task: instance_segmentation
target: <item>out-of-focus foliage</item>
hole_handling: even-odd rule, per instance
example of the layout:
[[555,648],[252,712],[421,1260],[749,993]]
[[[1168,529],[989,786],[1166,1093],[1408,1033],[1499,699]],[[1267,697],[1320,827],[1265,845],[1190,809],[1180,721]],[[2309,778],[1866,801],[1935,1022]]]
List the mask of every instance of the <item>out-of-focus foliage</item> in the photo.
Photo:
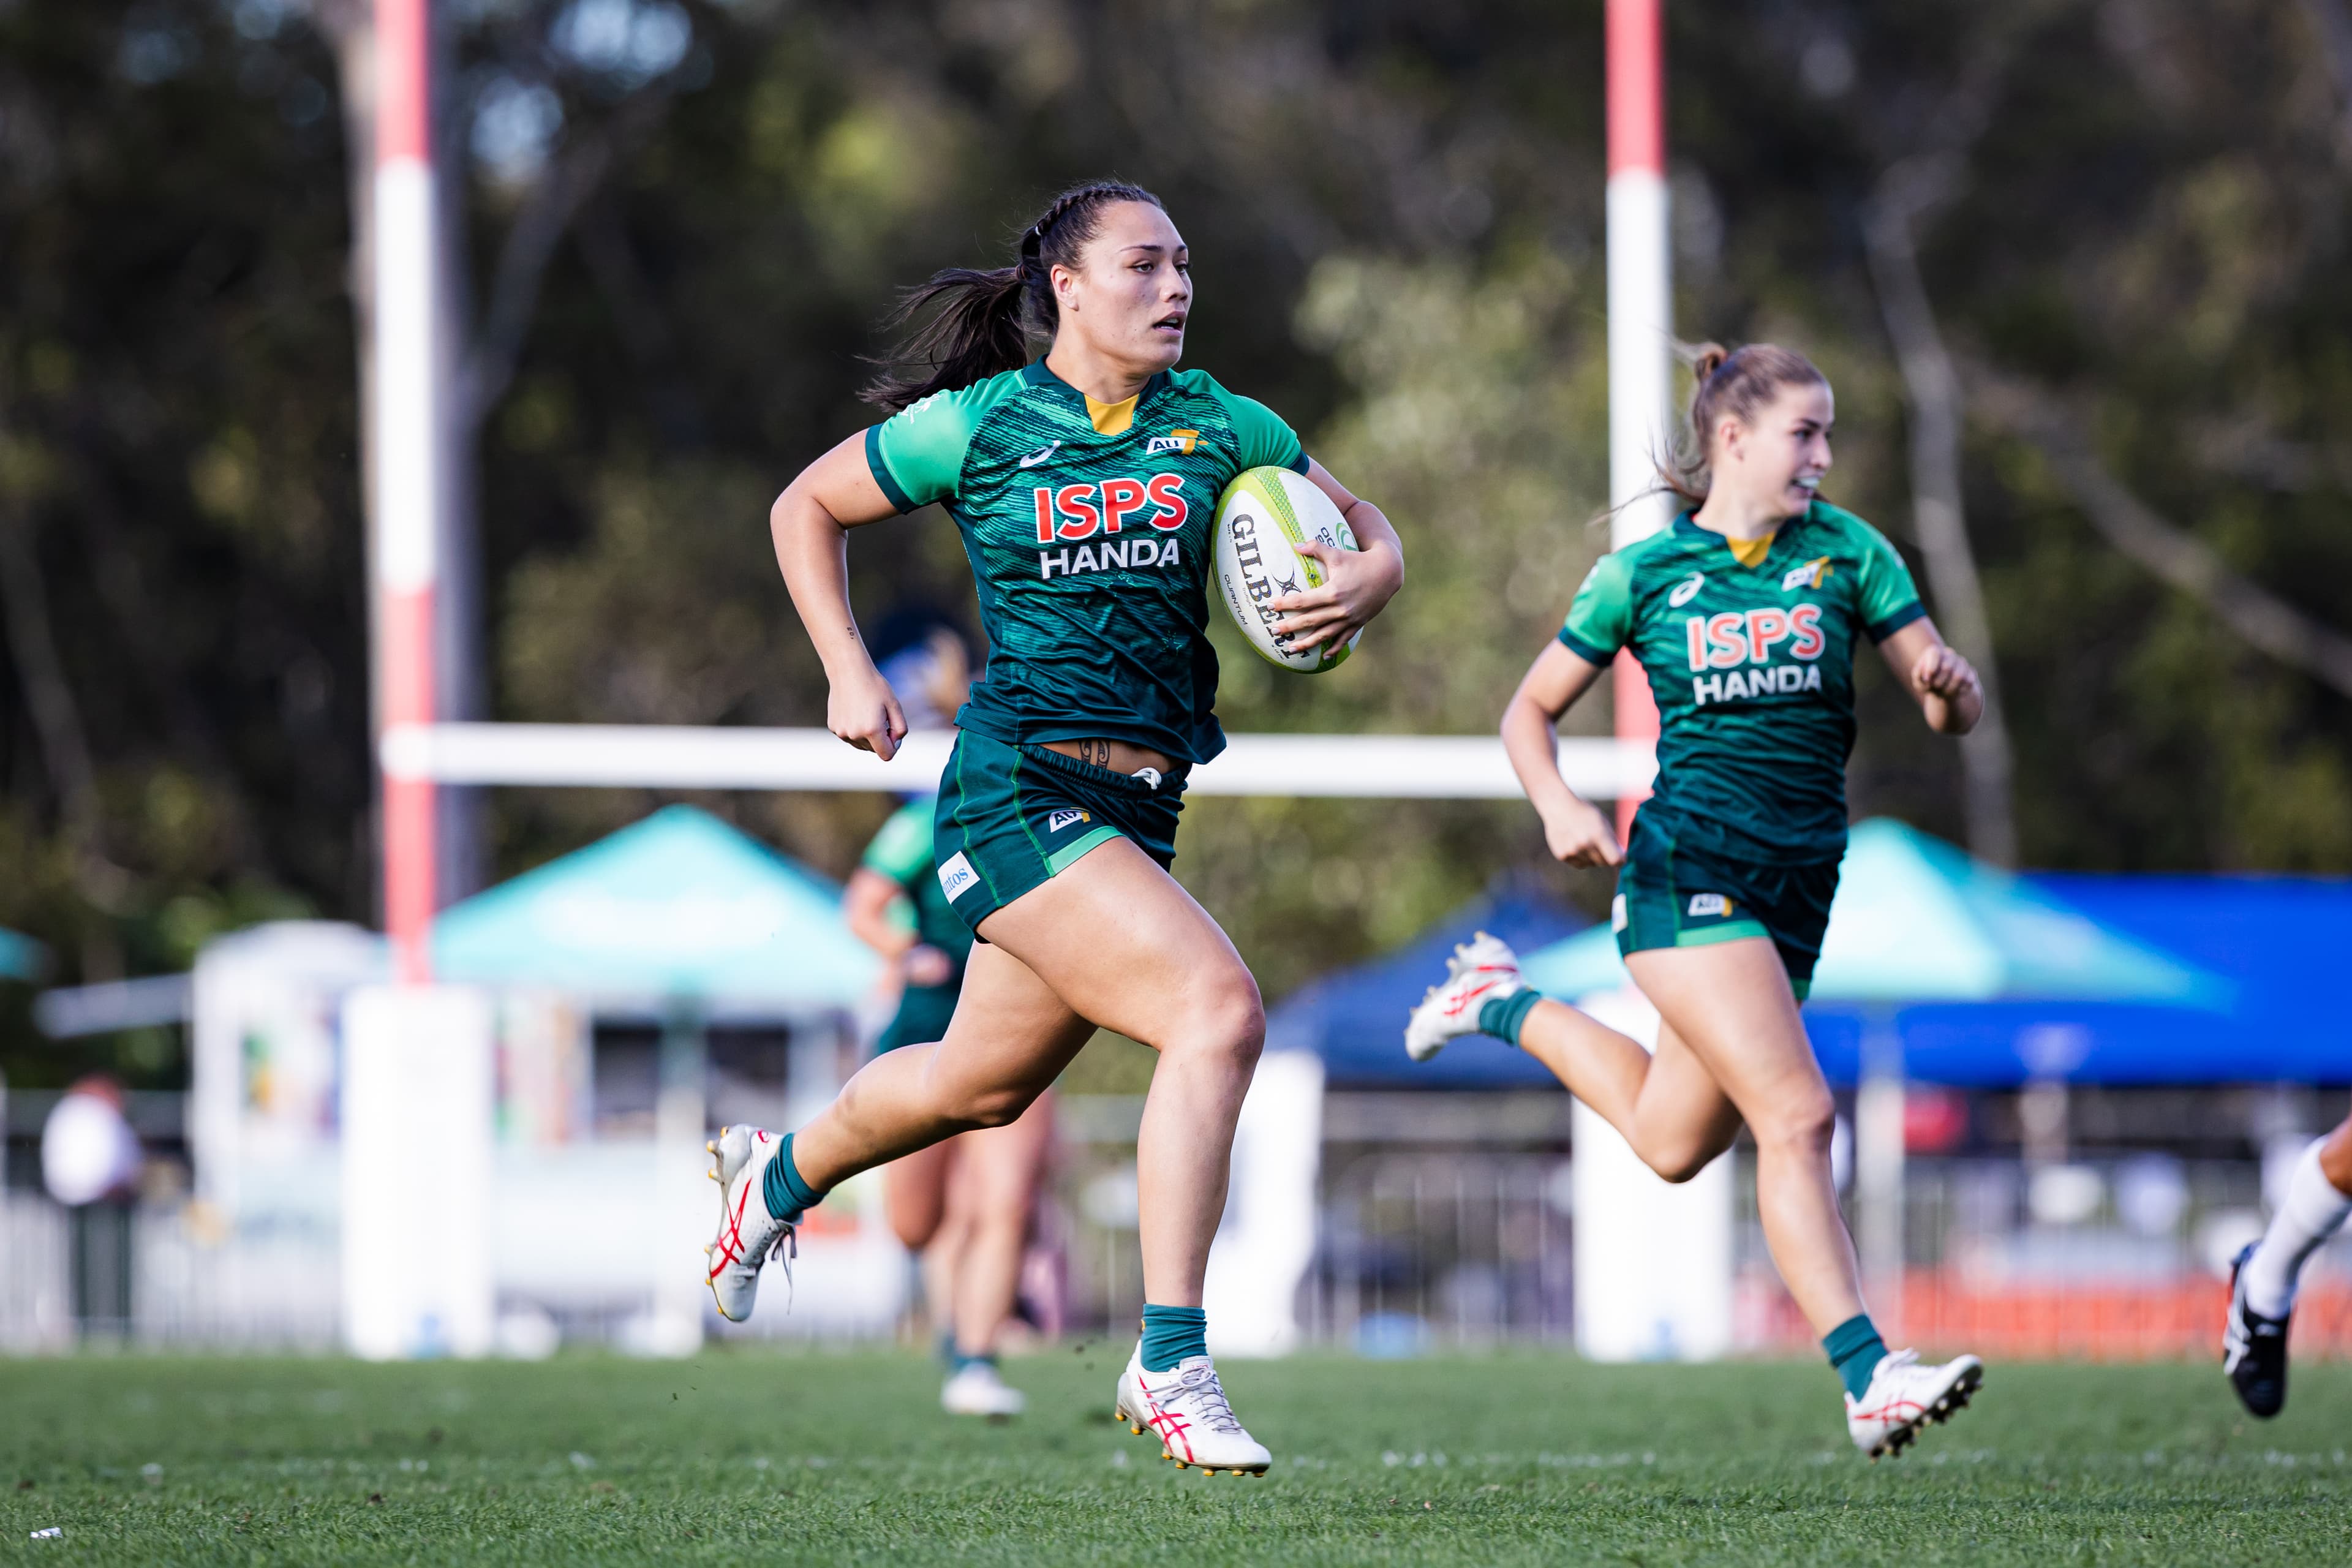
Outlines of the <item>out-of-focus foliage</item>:
[[[764,504],[799,464],[871,417],[854,399],[894,289],[944,264],[990,262],[1053,188],[1108,171],[1160,189],[1193,247],[1201,291],[1189,359],[1286,413],[1331,469],[1386,509],[1406,537],[1409,588],[1343,670],[1315,681],[1278,677],[1220,631],[1233,728],[1485,731],[1602,541],[1604,396],[1600,5],[982,1],[520,0],[454,7],[446,142],[468,164],[476,298],[570,157],[605,136],[614,161],[564,223],[478,456],[493,707],[509,719],[815,723],[824,692],[767,552]],[[210,931],[278,911],[373,915],[358,405],[336,59],[293,0],[17,1],[0,9],[0,521],[10,533],[0,671],[0,921],[47,940],[66,980],[178,965]],[[1888,165],[1939,143],[1964,83],[1990,97],[1951,200],[1919,226],[1927,288],[1956,352],[2077,401],[2116,476],[2244,573],[2326,622],[2352,627],[2352,133],[2311,0],[1779,0],[1669,8],[1677,285],[1685,335],[1792,341],[1830,371],[1841,395],[1836,496],[1906,540],[1905,412],[1861,247],[1859,214]],[[2025,859],[2067,867],[2352,868],[2352,730],[2344,698],[2246,649],[2211,615],[2109,551],[2031,450],[1979,424],[1968,447],[1969,505],[2012,712]],[[1595,909],[1606,885],[1545,869],[1529,815],[1510,805],[1198,801],[1188,813],[1179,868],[1277,992],[1318,968],[1382,947],[1514,868]],[[1958,828],[1957,766],[1874,668],[1853,780],[1855,806]],[[869,617],[911,597],[969,609],[953,530],[935,512],[864,531],[852,544],[854,596]],[[641,814],[651,795],[508,791],[494,805],[499,868],[513,871]],[[887,803],[864,797],[733,797],[706,801],[830,871],[845,869]],[[29,1045],[21,1020],[0,1027],[18,1082],[86,1060]]]

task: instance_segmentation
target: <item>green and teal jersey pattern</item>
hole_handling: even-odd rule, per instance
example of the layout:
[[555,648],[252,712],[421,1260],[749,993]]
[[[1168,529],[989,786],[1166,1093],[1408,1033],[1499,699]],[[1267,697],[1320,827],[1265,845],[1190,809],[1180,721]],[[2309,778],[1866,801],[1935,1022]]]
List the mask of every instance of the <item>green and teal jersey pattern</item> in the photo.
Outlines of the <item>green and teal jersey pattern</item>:
[[973,941],[971,931],[950,906],[938,877],[934,847],[936,796],[927,795],[908,802],[886,821],[866,849],[861,864],[902,887],[913,910],[915,934],[919,942],[945,952],[960,968],[967,962]]
[[1772,535],[1759,556],[1682,514],[1671,527],[1601,558],[1580,588],[1559,638],[1570,651],[1599,666],[1629,647],[1642,664],[1659,709],[1661,731],[1654,799],[1642,809],[1671,814],[1674,838],[1753,862],[1784,865],[1838,858],[1848,831],[1843,772],[1854,738],[1853,662],[1859,636],[1878,642],[1925,615],[1908,570],[1888,541],[1862,519],[1819,500]]
[[1296,433],[1261,403],[1229,393],[1203,372],[1160,373],[1129,403],[1099,405],[1037,363],[961,389],[928,397],[867,431],[867,464],[887,498],[902,511],[941,501],[958,524],[972,567],[990,658],[958,724],[1012,745],[1095,737],[1132,742],[1186,763],[1206,762],[1224,746],[1213,710],[1218,663],[1207,639],[1206,578],[1217,500],[1232,478],[1253,466],[1278,465],[1304,473],[1308,465]]

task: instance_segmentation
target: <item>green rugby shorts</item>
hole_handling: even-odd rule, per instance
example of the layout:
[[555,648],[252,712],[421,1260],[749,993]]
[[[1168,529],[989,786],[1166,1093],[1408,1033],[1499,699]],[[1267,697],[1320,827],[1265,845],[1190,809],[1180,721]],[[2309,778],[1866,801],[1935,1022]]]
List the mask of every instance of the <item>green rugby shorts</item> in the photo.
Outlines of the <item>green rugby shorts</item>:
[[941,888],[956,914],[975,932],[985,917],[1032,890],[1108,841],[1125,837],[1164,868],[1171,865],[1183,784],[1181,776],[1163,776],[1158,784],[1082,762],[1035,744],[1009,744],[968,729],[961,732],[941,779],[935,817],[934,850]]
[[878,1055],[907,1045],[934,1043],[942,1039],[956,1008],[961,988],[961,974],[953,981],[938,985],[905,987],[896,1014],[877,1041],[875,1054]]
[[1772,941],[1799,1001],[1808,996],[1839,875],[1838,859],[1776,866],[1722,856],[1677,843],[1671,816],[1645,807],[1637,813],[1612,906],[1612,923],[1621,953],[1673,947],[1693,947],[1751,936]]

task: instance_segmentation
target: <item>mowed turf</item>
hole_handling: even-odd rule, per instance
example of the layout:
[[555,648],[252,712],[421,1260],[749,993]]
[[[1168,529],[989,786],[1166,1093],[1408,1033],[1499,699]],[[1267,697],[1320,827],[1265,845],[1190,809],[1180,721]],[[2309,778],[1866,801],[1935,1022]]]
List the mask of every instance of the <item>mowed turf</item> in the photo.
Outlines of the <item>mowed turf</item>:
[[339,1361],[110,1358],[0,1363],[0,1563],[704,1561],[735,1563],[2342,1563],[2352,1556],[2352,1368],[2298,1369],[2290,1413],[2270,1425],[2243,1420],[2213,1366],[2094,1367],[1995,1365],[1976,1405],[1902,1458],[1870,1466],[1846,1445],[1831,1374],[1815,1364],[1601,1367],[1534,1352],[1372,1363],[1324,1356],[1227,1366],[1238,1408],[1277,1457],[1266,1479],[1181,1473],[1108,1415],[1119,1344],[1015,1362],[1007,1373],[1032,1394],[1032,1415],[998,1426],[940,1415],[934,1368],[911,1354],[714,1350],[689,1363],[646,1363],[582,1354],[541,1363],[367,1365]]

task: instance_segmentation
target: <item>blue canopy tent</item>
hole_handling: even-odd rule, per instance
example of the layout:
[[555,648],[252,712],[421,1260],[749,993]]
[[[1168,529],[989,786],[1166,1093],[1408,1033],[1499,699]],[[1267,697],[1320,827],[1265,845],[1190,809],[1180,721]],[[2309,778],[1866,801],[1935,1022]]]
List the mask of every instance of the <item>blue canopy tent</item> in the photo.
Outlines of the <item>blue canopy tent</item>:
[[1453,947],[1483,928],[1526,952],[1556,942],[1590,923],[1573,910],[1535,889],[1505,884],[1454,911],[1399,952],[1322,977],[1290,995],[1268,1014],[1268,1049],[1312,1049],[1324,1059],[1328,1081],[1335,1087],[1492,1089],[1553,1084],[1550,1075],[1530,1058],[1507,1048],[1451,1050],[1427,1065],[1414,1066],[1402,1052],[1405,1016],[1433,982],[1441,977]]
[[569,992],[609,1010],[654,1011],[689,998],[707,1015],[800,1016],[853,1008],[877,981],[879,960],[846,930],[835,886],[711,816],[690,806],[676,805],[453,907],[436,921],[432,946],[436,975],[456,982],[545,986]]
[[[2339,1033],[2326,1027],[2325,962],[2352,932],[2352,885],[2207,878],[2019,877],[1973,861],[1961,851],[1899,824],[1877,819],[1856,826],[1805,1021],[1831,1080],[1854,1082],[1864,1030],[1890,1026],[1900,1037],[1908,1077],[1961,1087],[2000,1088],[2043,1077],[2113,1084],[2352,1079]],[[1597,931],[1527,957],[1531,982],[1571,998],[1625,983],[1613,944]],[[2293,920],[2305,930],[2283,953],[2263,953],[2257,933]]]

